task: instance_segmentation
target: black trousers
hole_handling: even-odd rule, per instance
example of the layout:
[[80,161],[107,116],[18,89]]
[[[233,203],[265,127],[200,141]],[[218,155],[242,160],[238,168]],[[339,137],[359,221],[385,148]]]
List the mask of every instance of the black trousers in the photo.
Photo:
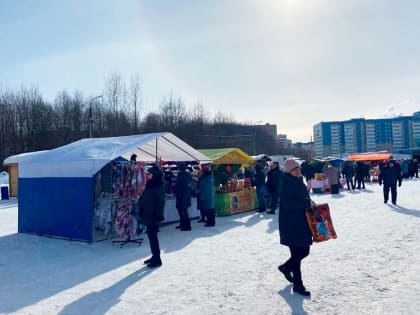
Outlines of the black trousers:
[[365,189],[365,184],[364,177],[357,177],[356,179],[357,185],[357,189]]
[[148,224],[146,225],[147,229],[147,233],[149,241],[152,254],[152,262],[161,262],[160,254],[160,250],[158,236],[158,232],[159,226],[156,224]]
[[215,224],[215,209],[203,209],[206,215],[206,224],[212,226],[216,225]]
[[346,181],[347,187],[348,190],[353,189],[354,191],[355,185],[353,181],[353,178],[351,177],[346,177]]
[[302,280],[301,267],[301,262],[305,257],[309,255],[310,250],[310,246],[289,246],[289,248],[291,256],[286,262],[284,265],[287,269],[292,271],[293,275],[293,283],[296,284],[303,284]]
[[334,184],[330,186],[331,192],[331,194],[338,194],[339,192],[339,184]]
[[187,207],[181,207],[177,209],[179,214],[180,219],[180,223],[181,229],[191,229],[191,224]]
[[391,192],[391,199],[392,203],[396,203],[397,199],[397,191],[396,184],[394,185],[385,185],[385,183],[383,187],[384,201],[388,201],[389,193],[390,190]]

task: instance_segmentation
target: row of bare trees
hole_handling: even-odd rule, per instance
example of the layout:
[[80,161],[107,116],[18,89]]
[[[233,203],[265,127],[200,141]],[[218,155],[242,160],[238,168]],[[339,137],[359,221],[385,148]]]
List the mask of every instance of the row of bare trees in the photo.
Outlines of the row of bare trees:
[[66,91],[59,92],[52,103],[47,102],[41,95],[37,87],[33,86],[29,88],[23,87],[17,90],[0,89],[0,160],[3,161],[8,156],[25,152],[51,149],[89,136],[90,130],[93,137],[117,136],[162,131],[172,132],[195,148],[238,147],[251,155],[261,152],[268,154],[279,154],[274,138],[268,136],[250,124],[237,124],[232,117],[228,117],[219,111],[212,119],[206,111],[204,106],[198,103],[189,108],[184,104],[181,98],[175,96],[171,93],[162,102],[156,111],[145,113],[142,101],[142,84],[139,76],[133,76],[128,87],[118,73],[113,73],[106,78],[103,91],[100,95],[85,97],[81,92],[77,91],[71,94]]

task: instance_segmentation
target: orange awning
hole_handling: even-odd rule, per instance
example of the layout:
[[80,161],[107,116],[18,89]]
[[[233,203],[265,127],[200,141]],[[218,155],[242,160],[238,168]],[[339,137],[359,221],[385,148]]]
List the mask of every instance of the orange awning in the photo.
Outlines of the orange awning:
[[349,155],[347,159],[349,161],[379,161],[388,160],[392,157],[392,153],[369,153],[367,154],[357,154]]

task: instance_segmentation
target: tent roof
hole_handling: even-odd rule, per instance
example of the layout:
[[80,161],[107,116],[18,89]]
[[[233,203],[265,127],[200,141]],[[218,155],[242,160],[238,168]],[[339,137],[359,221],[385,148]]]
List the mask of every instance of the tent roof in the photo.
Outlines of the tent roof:
[[392,153],[376,152],[378,153],[369,153],[353,154],[348,156],[347,160],[350,161],[376,161],[380,160],[380,161],[389,159],[392,157]]
[[137,154],[137,161],[148,162],[155,162],[156,160],[173,161],[189,161],[210,162],[209,158],[198,151],[171,133],[162,132],[119,137],[99,138],[86,138],[28,158],[19,163],[19,177],[91,177],[99,171],[108,163],[120,157],[124,158],[128,160],[132,154]]
[[206,156],[211,159],[214,164],[250,164],[255,163],[254,159],[243,151],[238,148],[218,148],[216,149],[200,149],[199,151]]
[[328,162],[332,161],[343,160],[343,159],[332,156],[325,156],[327,157],[319,158],[313,158],[312,161],[323,162]]
[[260,155],[256,155],[250,156],[257,161],[265,160],[266,161],[270,161],[272,160],[268,155],[264,154],[258,154]]
[[3,163],[3,165],[7,165],[19,163],[26,160],[31,158],[35,155],[41,154],[50,151],[48,150],[42,150],[44,151],[27,152],[15,155],[10,156],[5,159]]

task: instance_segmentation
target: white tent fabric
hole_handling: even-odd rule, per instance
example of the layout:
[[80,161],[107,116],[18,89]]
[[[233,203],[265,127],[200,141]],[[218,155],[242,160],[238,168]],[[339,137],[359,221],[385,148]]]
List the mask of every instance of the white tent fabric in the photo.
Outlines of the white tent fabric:
[[137,154],[137,161],[148,162],[154,162],[158,160],[169,161],[190,161],[209,162],[209,158],[198,151],[171,133],[162,132],[119,137],[99,138],[91,138],[83,139],[49,151],[29,157],[19,164],[19,177],[24,178],[47,177],[90,177],[97,173],[103,167],[111,161],[120,157],[127,159],[133,154]]
[[50,151],[48,150],[42,150],[44,151],[27,152],[15,155],[10,156],[5,159],[3,163],[3,165],[8,165],[18,163],[20,163],[28,159],[33,158],[33,156],[44,153]]

